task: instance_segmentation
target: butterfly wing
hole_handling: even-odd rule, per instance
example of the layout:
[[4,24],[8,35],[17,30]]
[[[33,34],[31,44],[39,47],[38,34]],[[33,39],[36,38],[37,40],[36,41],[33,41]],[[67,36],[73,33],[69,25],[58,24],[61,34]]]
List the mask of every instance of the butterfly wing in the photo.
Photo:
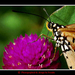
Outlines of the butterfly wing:
[[64,31],[71,32],[75,32],[75,28],[59,28],[58,31]]
[[[63,53],[68,65],[69,69],[75,69],[75,51],[74,53],[75,47],[75,28],[69,28],[70,27],[74,26],[75,25],[70,26],[69,24],[68,27],[68,28],[61,28],[57,31],[61,31],[61,36],[63,36],[67,38],[63,40],[67,40],[70,44],[68,45],[65,41],[66,45],[67,46],[71,49],[65,52],[63,52]],[[61,48],[62,50],[63,51],[64,47],[62,44],[63,48]]]
[[70,50],[70,51],[65,52],[67,53],[63,53],[63,54],[65,58],[69,69],[75,69],[75,53],[74,52]]
[[71,25],[66,25],[65,28],[60,28],[59,31],[65,31],[74,32],[75,30],[75,24],[69,24]]
[[64,26],[67,28],[75,28],[75,24],[71,24],[69,25]]
[[73,50],[75,50],[75,32],[72,32],[62,31],[62,34],[61,35],[66,37],[66,38],[70,43],[71,47],[72,45]]

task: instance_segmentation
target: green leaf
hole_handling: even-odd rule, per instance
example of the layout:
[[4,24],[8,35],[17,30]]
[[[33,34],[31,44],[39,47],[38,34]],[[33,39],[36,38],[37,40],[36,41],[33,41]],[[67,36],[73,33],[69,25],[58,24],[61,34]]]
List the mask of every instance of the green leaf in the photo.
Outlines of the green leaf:
[[[66,25],[75,23],[75,6],[64,6],[54,12],[50,15],[51,22],[58,23],[60,25],[64,25],[65,26]],[[65,69],[69,68],[67,66],[67,64],[65,60],[64,56],[61,56],[60,58],[61,64],[61,68]],[[41,33],[42,33],[46,35],[47,35],[48,31],[46,27],[46,23],[45,22],[43,29]],[[52,32],[49,32],[48,36],[51,36],[52,34]],[[55,42],[54,41],[50,41],[53,43],[53,44],[55,48]],[[56,49],[60,51],[60,55],[62,51],[61,52],[61,48]],[[49,21],[49,18],[48,19]]]

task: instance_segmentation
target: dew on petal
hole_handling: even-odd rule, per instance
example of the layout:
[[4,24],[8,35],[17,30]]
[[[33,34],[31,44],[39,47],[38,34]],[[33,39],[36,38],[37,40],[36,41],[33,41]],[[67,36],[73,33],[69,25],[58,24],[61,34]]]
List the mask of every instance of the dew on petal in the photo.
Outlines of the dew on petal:
[[13,62],[12,65],[13,66],[15,66]]
[[21,65],[21,63],[19,62],[16,64]]
[[45,46],[47,44],[44,42],[43,46]]
[[13,46],[11,49],[13,50]]
[[39,64],[39,67],[43,68],[43,64]]
[[16,43],[13,43],[13,45],[16,45]]
[[28,68],[31,68],[32,64],[28,64]]
[[12,58],[11,54],[9,57],[10,58]]
[[5,50],[6,54],[8,54],[7,50]]
[[44,54],[43,56],[40,56],[45,59],[46,58]]

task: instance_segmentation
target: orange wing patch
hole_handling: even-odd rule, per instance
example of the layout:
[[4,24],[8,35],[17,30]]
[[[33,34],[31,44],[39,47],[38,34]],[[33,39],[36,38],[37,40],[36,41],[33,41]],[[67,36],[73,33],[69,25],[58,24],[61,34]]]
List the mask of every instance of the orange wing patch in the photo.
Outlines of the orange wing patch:
[[71,25],[66,25],[66,28],[75,28],[75,24],[69,24]]
[[75,32],[72,32],[62,31],[61,35],[67,37],[71,37],[75,38]]
[[[69,41],[71,46],[74,51],[75,49],[75,40],[74,42],[75,38],[75,32],[72,32],[62,31],[62,34],[61,35],[66,37],[68,41]],[[62,29],[64,29],[63,27]]]
[[64,31],[71,32],[75,32],[75,28],[59,28],[58,31]]

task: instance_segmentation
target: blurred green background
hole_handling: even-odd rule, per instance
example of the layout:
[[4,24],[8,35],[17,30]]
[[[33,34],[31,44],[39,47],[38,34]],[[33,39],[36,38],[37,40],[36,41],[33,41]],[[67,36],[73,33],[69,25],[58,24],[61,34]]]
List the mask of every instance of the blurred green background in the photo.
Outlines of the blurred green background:
[[41,18],[34,15],[32,15],[21,13],[12,12],[12,10],[24,11],[30,13],[36,14],[42,16],[47,19],[48,17],[44,11],[43,10],[44,7],[47,11],[49,15],[55,11],[56,10],[60,8],[62,6],[0,6],[0,69],[2,69],[3,62],[2,57],[3,57],[4,47],[8,44],[11,42],[9,41],[14,42],[14,38],[15,39],[21,35],[21,33],[24,37],[25,35],[25,33],[29,35],[32,33],[37,33],[35,34],[40,35],[41,32],[44,24],[45,22],[45,20]]

